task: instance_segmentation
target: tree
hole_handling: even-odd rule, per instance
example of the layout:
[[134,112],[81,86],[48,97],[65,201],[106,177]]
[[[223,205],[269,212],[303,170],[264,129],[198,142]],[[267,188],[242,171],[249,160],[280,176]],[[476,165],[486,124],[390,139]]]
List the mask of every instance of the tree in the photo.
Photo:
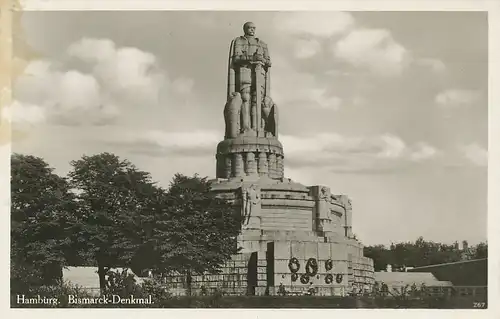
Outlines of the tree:
[[487,258],[488,256],[488,244],[484,242],[482,242],[475,246],[474,246],[472,250],[473,252],[472,258],[475,259]]
[[388,249],[381,245],[371,246],[365,246],[364,251],[366,256],[374,259],[374,267],[376,271],[384,270],[388,264],[392,265],[394,269],[402,269],[406,266],[412,266],[416,267],[453,262],[461,260],[461,252],[453,245],[449,245],[430,241],[426,241],[420,236],[415,242],[392,243]]
[[74,208],[73,196],[66,180],[54,173],[52,168],[41,158],[27,155],[13,154],[11,159],[11,291],[26,291],[36,286],[53,283],[62,277],[61,267],[66,264],[66,256],[72,247],[69,238],[70,229],[74,219],[72,212]]
[[236,238],[241,228],[242,217],[240,212],[227,202],[210,192],[210,184],[206,178],[201,178],[197,175],[189,177],[176,173],[168,191],[158,189],[156,197],[161,200],[151,201],[150,211],[154,213],[152,232],[150,237],[148,253],[155,256],[149,260],[155,260],[155,268],[162,273],[177,273],[186,275],[189,286],[192,274],[213,273],[218,272],[222,264],[238,251]]
[[75,251],[79,252],[82,257],[98,267],[99,280],[101,289],[105,288],[106,282],[105,277],[110,268],[119,267],[130,267],[133,258],[142,246],[147,230],[143,223],[147,214],[146,208],[156,192],[156,187],[151,180],[150,174],[139,170],[127,160],[121,160],[115,155],[108,153],[104,153],[92,156],[84,156],[79,160],[70,162],[73,168],[69,175],[71,185],[76,189],[78,208],[76,212],[79,221],[73,228],[73,239]]
[[385,270],[387,266],[389,263],[389,252],[384,245],[377,245],[373,246],[365,246],[364,249],[364,256],[369,257],[367,258],[372,258],[374,262],[374,270],[376,271],[380,271]]

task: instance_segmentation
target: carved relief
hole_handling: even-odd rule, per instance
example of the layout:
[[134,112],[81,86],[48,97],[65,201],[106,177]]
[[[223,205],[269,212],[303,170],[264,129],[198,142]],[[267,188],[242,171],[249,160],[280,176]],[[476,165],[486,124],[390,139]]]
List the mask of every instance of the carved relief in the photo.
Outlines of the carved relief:
[[339,202],[339,198],[336,197],[338,196],[333,195],[330,196],[330,201],[332,204],[337,202],[338,200]]
[[332,231],[332,225],[331,221],[333,216],[331,210],[331,199],[330,188],[323,186],[319,186],[317,192],[317,225],[318,231]]
[[260,190],[257,185],[253,184],[247,188],[242,188],[242,207],[243,221],[243,225],[248,225],[251,216],[259,211],[261,199]]
[[319,198],[322,200],[329,200],[330,197],[329,190],[327,187],[321,187],[320,191],[319,192]]

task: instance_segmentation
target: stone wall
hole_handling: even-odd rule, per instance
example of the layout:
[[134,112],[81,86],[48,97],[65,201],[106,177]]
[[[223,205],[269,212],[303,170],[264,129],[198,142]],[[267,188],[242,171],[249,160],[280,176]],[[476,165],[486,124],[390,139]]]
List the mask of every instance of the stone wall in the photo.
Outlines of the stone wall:
[[[315,295],[326,296],[333,295],[342,296],[354,290],[358,292],[361,290],[370,291],[374,283],[373,263],[371,259],[358,255],[360,244],[340,242],[304,242],[287,240],[289,241],[261,242],[259,246],[254,247],[258,252],[234,255],[231,260],[225,263],[220,274],[210,274],[199,276],[192,276],[191,295],[209,294],[218,290],[227,295],[263,295],[268,294],[277,295],[281,284],[288,294],[304,294],[313,287]],[[188,295],[188,287],[185,276],[172,276],[167,278],[167,286],[174,295]],[[306,267],[311,258],[317,262],[317,269],[312,276],[307,274]],[[299,266],[295,276],[290,266],[291,259],[296,257]],[[331,260],[331,269],[327,266]]]
[[312,228],[312,209],[303,209],[269,208],[263,208],[261,211],[261,229],[266,230],[281,230],[285,231],[290,230],[297,230],[310,231]]
[[[313,242],[274,242],[274,279],[273,288],[270,293],[275,295],[281,283],[288,293],[299,294],[307,292],[311,288],[315,289],[316,295],[343,295],[349,290],[348,279],[348,263],[346,251],[339,245],[331,243]],[[311,257],[317,262],[317,273],[312,276],[307,275],[306,267]],[[298,259],[299,268],[295,275],[290,266],[292,258]],[[332,264],[330,269],[326,266],[330,259]]]
[[[212,294],[216,291],[222,291],[226,295],[243,295],[247,294],[248,288],[248,270],[249,262],[251,258],[251,254],[238,254],[232,256],[231,260],[226,262],[221,268],[221,273],[217,274],[209,274],[192,276],[191,287],[191,295],[195,295]],[[165,282],[170,292],[174,295],[181,296],[190,294],[186,275],[173,275],[165,278]]]

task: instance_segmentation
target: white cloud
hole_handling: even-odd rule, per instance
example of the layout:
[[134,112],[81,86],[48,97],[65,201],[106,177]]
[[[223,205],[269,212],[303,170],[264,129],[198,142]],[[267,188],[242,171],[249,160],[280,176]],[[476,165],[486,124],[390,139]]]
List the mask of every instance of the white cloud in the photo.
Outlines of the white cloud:
[[218,131],[203,130],[199,130],[188,132],[169,132],[161,130],[151,130],[147,131],[131,132],[113,137],[107,139],[106,143],[126,148],[130,152],[144,155],[159,156],[171,155],[190,156],[212,156],[218,143],[223,139],[223,133]]
[[315,102],[321,108],[329,109],[334,110],[338,110],[341,105],[342,101],[339,97],[328,94],[326,89],[322,89],[310,88],[302,92],[303,96],[301,97],[305,100],[310,100],[310,102]]
[[115,45],[113,41],[108,39],[102,39],[84,38],[79,41],[73,43],[68,47],[66,51],[70,56],[77,57],[82,60],[87,62],[96,63],[100,61],[105,61],[111,59],[116,56],[116,49]]
[[442,107],[450,107],[466,106],[476,102],[480,99],[481,95],[480,91],[472,90],[468,90],[450,89],[442,92],[435,96],[435,100],[436,104]]
[[299,59],[304,59],[312,57],[319,53],[321,49],[321,44],[318,40],[311,38],[310,38],[306,40],[304,39],[300,39],[294,42],[294,56]]
[[379,137],[379,140],[376,139],[371,142],[381,148],[381,151],[376,155],[383,158],[399,158],[407,148],[405,142],[398,137],[391,135],[383,135]]
[[125,47],[117,48],[111,40],[105,39],[84,38],[70,45],[67,50],[68,54],[89,63],[93,66],[93,73],[110,92],[110,93],[130,99],[139,103],[150,103],[154,104],[158,103],[159,92],[164,84],[165,76],[159,69],[156,58],[153,54],[131,47]]
[[74,70],[63,73],[53,73],[52,75],[53,81],[58,84],[53,86],[53,90],[58,92],[52,92],[52,97],[57,96],[57,100],[53,101],[56,104],[60,104],[62,108],[73,109],[90,109],[99,107],[101,98],[100,86],[97,81],[92,75],[84,74]]
[[[89,74],[79,70],[66,68],[51,61],[45,60],[34,61],[28,65],[24,73],[15,83],[14,96],[18,104],[13,107],[12,112],[17,112],[27,118],[37,110],[45,116],[34,115],[39,122],[47,121],[67,125],[100,125],[112,122],[120,115],[122,109],[126,107],[145,107],[158,104],[160,92],[166,87],[167,76],[158,67],[156,58],[153,54],[131,47],[117,48],[112,40],[84,38],[68,46],[66,54],[73,58],[88,64],[91,70]],[[193,86],[186,78],[175,86],[183,92]],[[16,122],[25,121],[19,116],[13,116],[12,120]]]
[[421,58],[416,61],[416,63],[422,66],[430,68],[434,73],[439,73],[437,74],[444,72],[446,69],[445,63],[438,59],[428,58]]
[[201,130],[189,132],[168,132],[157,130],[147,132],[143,135],[142,140],[156,143],[160,146],[166,148],[174,147],[177,148],[197,148],[210,147],[215,148],[218,142],[220,142],[223,137],[219,131],[211,131]]
[[395,40],[389,30],[365,28],[358,26],[353,16],[346,12],[283,12],[276,16],[273,22],[276,30],[282,34],[295,36],[293,51],[293,57],[300,59],[311,58],[322,51],[322,41],[335,36],[332,40],[331,49],[335,57],[359,68],[365,68],[379,75],[390,76],[399,75],[407,66],[412,65],[422,66],[431,70],[435,73],[442,73],[447,68],[441,60],[433,58],[414,58],[409,50]]
[[10,105],[2,108],[2,118],[13,123],[23,125],[32,125],[45,122],[46,117],[44,109],[38,105],[24,104],[17,101],[12,101],[14,102]]
[[13,124],[39,123],[53,121],[63,124],[102,124],[113,120],[119,113],[118,109],[112,101],[102,92],[102,88],[95,77],[90,74],[85,74],[75,70],[63,71],[55,70],[49,61],[36,61],[28,65],[25,75],[19,78],[15,85],[15,95],[16,101],[11,107]]
[[273,22],[277,30],[283,33],[299,35],[311,35],[321,37],[328,37],[345,32],[354,25],[354,19],[350,13],[344,12],[286,12],[276,16]]
[[[407,145],[401,138],[390,134],[368,137],[349,137],[334,133],[323,133],[312,136],[300,136],[284,135],[280,136],[290,169],[298,173],[306,168],[321,167],[327,167],[348,170],[385,168],[400,164],[428,160],[434,157],[437,152],[432,146],[422,143],[412,146]],[[222,139],[222,131],[200,130],[189,132],[170,132],[159,130],[152,130],[143,132],[130,132],[108,139],[108,143],[125,147],[132,152],[145,155],[160,156],[170,155],[175,156],[212,156],[216,146]]]
[[321,167],[328,166],[348,170],[385,168],[402,163],[417,162],[431,159],[438,153],[435,148],[425,143],[419,143],[412,146],[407,144],[400,138],[393,135],[387,134],[369,137],[349,137],[333,133],[322,133],[314,136],[305,136],[301,137],[297,136],[283,135],[280,136],[289,163],[294,167]]
[[438,154],[438,150],[432,146],[429,145],[425,143],[421,142],[415,147],[415,151],[411,154],[410,158],[414,161],[421,161],[434,157]]
[[399,75],[409,61],[409,53],[402,45],[395,41],[389,31],[382,29],[357,29],[352,31],[333,45],[332,50],[335,56],[357,67],[367,68],[372,71],[381,75]]
[[466,159],[470,161],[472,163],[478,166],[487,166],[488,164],[488,151],[482,146],[478,144],[474,143],[467,145],[461,147],[461,150]]
[[182,77],[184,78],[179,78],[174,81],[173,80],[172,86],[174,91],[182,95],[186,95],[192,92],[194,84],[194,80],[190,78],[188,78]]
[[275,59],[276,63],[272,71],[272,96],[277,104],[288,104],[293,102],[302,103],[307,107],[313,107],[336,110],[342,105],[342,99],[329,92],[327,88],[328,83],[320,82],[315,78],[313,74],[305,73],[296,70],[288,60],[278,55]]

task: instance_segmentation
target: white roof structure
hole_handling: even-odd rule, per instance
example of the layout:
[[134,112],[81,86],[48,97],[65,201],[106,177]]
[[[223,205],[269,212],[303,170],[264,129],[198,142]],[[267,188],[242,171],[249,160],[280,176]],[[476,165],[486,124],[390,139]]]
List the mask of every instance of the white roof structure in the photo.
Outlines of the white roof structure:
[[[75,285],[85,289],[86,290],[92,292],[99,293],[99,277],[97,272],[98,268],[97,267],[79,266],[77,267],[69,267],[63,268],[63,280],[71,284],[71,285]],[[134,274],[131,270],[128,271],[134,275],[137,284],[141,284],[143,281],[143,279]],[[111,270],[120,272],[125,268],[113,268]]]
[[375,281],[381,283],[383,282],[389,286],[403,286],[415,284],[419,286],[423,284],[427,286],[432,286],[449,287],[453,286],[451,282],[447,281],[439,281],[432,273],[404,272],[375,272],[374,275]]

